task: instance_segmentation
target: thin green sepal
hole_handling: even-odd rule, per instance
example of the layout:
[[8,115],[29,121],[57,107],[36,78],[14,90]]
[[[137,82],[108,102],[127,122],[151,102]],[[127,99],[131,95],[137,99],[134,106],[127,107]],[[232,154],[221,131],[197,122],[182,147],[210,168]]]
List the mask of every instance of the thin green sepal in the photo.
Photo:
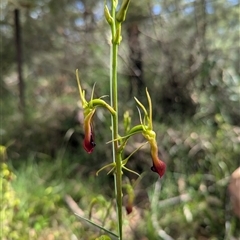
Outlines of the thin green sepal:
[[119,236],[107,229],[102,226],[99,225],[86,218],[81,216],[76,213],[74,213],[76,216],[82,220],[83,220],[100,229],[101,230],[102,230],[106,232],[117,239],[119,239]]

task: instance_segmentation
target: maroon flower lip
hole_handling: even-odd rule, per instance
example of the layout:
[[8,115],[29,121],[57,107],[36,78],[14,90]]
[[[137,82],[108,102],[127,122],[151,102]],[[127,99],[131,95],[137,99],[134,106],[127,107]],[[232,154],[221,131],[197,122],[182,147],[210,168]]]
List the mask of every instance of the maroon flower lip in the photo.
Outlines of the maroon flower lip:
[[158,173],[158,174],[160,177],[161,178],[164,174],[166,170],[166,165],[162,160],[158,158],[158,149],[156,141],[152,141],[151,143],[150,141],[151,147],[151,153],[153,165],[151,168],[152,171]]
[[128,214],[132,213],[133,209],[132,205],[128,205],[127,207],[126,205],[126,209],[125,207],[127,215],[130,215]]
[[96,145],[95,141],[94,143],[92,132],[90,135],[90,138],[86,137],[84,138],[84,142],[83,146],[85,150],[89,153],[91,153],[94,149],[94,148]]
[[85,128],[85,135],[84,139],[83,146],[87,153],[89,153],[93,152],[94,148],[96,145],[96,143],[94,141],[93,129],[91,123],[86,123]]
[[152,171],[158,173],[160,177],[160,178],[164,175],[166,168],[166,164],[162,161],[159,159],[158,160],[156,163],[156,159],[153,164],[154,164],[151,168]]

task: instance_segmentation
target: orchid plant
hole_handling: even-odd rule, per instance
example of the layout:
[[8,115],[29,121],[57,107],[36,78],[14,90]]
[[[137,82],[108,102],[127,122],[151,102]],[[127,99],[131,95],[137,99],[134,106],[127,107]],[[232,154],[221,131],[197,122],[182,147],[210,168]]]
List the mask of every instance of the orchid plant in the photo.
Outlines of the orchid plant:
[[[122,39],[121,32],[121,26],[125,19],[130,2],[130,0],[123,0],[119,7],[117,0],[111,0],[111,6],[110,11],[106,2],[105,3],[104,12],[106,20],[110,26],[112,38],[110,64],[111,64],[110,73],[110,93],[111,103],[109,104],[101,98],[94,99],[94,87],[89,101],[86,100],[85,96],[85,92],[82,88],[78,72],[76,69],[76,75],[84,117],[84,122],[83,126],[85,135],[83,143],[83,146],[87,153],[92,153],[96,145],[94,141],[93,127],[92,126],[93,117],[99,106],[100,107],[105,108],[111,115],[111,124],[112,140],[108,142],[112,144],[113,161],[96,172],[97,174],[104,169],[109,168],[108,174],[113,172],[115,185],[116,206],[118,219],[118,228],[117,235],[99,226],[102,229],[121,240],[123,239],[122,226],[123,221],[122,218],[123,215],[122,210],[122,196],[123,182],[122,180],[123,170],[129,171],[139,175],[138,173],[126,167],[128,161],[134,153],[140,149],[143,145],[138,148],[130,154],[127,158],[123,159],[123,153],[129,139],[136,134],[142,134],[146,141],[150,146],[150,152],[153,165],[151,168],[152,171],[157,173],[161,178],[164,175],[166,167],[165,163],[158,157],[158,148],[156,138],[156,134],[153,129],[152,114],[152,103],[150,95],[146,88],[146,95],[148,102],[148,111],[145,107],[136,97],[135,100],[138,106],[140,122],[137,126],[130,127],[130,117],[127,112],[124,117],[125,131],[124,136],[120,136],[118,129],[119,122],[118,105],[118,94],[117,71],[117,65],[118,47],[120,44]],[[131,213],[131,204],[133,197],[129,198],[129,206],[126,213]],[[128,191],[131,191],[131,188],[127,187]]]

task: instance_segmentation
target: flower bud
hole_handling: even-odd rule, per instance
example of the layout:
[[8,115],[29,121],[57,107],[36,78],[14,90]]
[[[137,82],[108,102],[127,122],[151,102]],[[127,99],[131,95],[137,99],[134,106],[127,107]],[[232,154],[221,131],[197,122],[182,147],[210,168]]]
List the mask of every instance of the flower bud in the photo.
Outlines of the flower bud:
[[105,18],[109,24],[110,26],[113,22],[113,19],[111,15],[107,6],[106,4],[104,7],[104,12]]
[[126,14],[129,6],[130,0],[123,0],[122,4],[119,11],[118,11],[116,15],[116,19],[119,23],[123,23],[121,22],[125,21],[126,17]]

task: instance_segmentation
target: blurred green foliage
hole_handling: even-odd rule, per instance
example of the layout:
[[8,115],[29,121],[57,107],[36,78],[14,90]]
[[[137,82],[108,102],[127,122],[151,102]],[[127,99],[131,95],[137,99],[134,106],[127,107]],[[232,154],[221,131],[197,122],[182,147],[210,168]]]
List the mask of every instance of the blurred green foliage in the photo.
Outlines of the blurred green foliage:
[[20,201],[12,187],[11,182],[16,176],[10,171],[9,170],[7,165],[3,163],[1,163],[1,173],[0,171],[1,177],[0,181],[1,193],[1,210],[0,214],[1,218],[0,220],[2,225],[1,226],[1,239],[5,240],[6,239],[18,239],[18,231],[22,226],[21,227],[22,222],[20,221],[18,225],[17,222],[16,213],[19,208]]
[[[163,160],[167,162],[167,173],[161,181],[161,188],[157,189],[156,176],[150,170],[151,162],[144,149],[133,155],[127,166],[140,173],[144,172],[146,176],[140,182],[137,190],[146,192],[150,200],[151,209],[136,204],[136,213],[126,217],[124,228],[132,227],[127,239],[167,239],[167,234],[174,239],[240,239],[240,220],[233,214],[227,188],[230,175],[239,166],[240,144],[240,98],[239,55],[237,50],[239,46],[239,3],[232,1],[170,1],[163,1],[132,1],[120,51],[119,87],[120,115],[128,109],[134,124],[139,121],[133,94],[144,104],[145,97],[142,93],[147,85],[153,101],[154,111],[154,123]],[[64,201],[66,195],[70,195],[87,217],[96,218],[114,232],[116,225],[114,220],[113,185],[113,178],[102,173],[96,178],[96,171],[111,161],[111,145],[105,144],[111,138],[109,128],[110,117],[100,109],[94,118],[94,128],[96,147],[91,155],[86,154],[82,148],[83,133],[81,123],[81,109],[77,107],[78,95],[74,72],[79,69],[86,94],[90,97],[92,85],[96,82],[95,94],[99,97],[109,93],[108,72],[109,40],[106,22],[102,19],[103,9],[98,1],[68,1],[22,0],[20,1],[1,1],[2,14],[0,32],[2,37],[1,58],[0,94],[1,116],[0,136],[1,140],[1,219],[2,239],[94,239],[105,233],[100,233],[77,219]],[[24,115],[18,110],[18,81],[15,65],[13,9],[20,8],[22,29],[26,110]],[[142,75],[136,70],[130,49],[131,41],[141,49]],[[136,148],[143,139],[138,135],[134,140],[129,142],[126,155]],[[136,76],[142,76],[143,85],[137,85]],[[130,33],[133,29],[138,29],[134,39]],[[125,127],[120,124],[120,131]]]

